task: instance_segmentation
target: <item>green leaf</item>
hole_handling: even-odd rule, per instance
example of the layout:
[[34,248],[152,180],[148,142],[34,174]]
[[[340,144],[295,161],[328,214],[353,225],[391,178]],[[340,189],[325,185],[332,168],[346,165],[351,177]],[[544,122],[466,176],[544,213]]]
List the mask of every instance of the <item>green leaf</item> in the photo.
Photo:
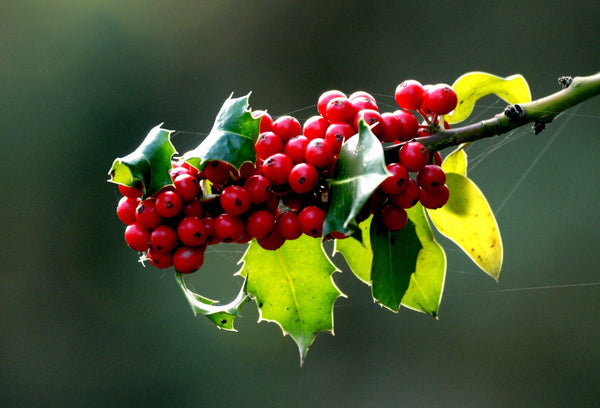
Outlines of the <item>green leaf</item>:
[[162,188],[173,183],[168,171],[172,168],[171,160],[176,151],[170,140],[170,135],[173,131],[162,129],[160,125],[153,128],[148,134],[144,140],[136,150],[124,157],[115,159],[109,172],[109,182],[120,184],[132,187],[141,182],[143,188],[143,198],[151,196],[157,192]]
[[437,317],[443,292],[446,270],[446,257],[442,247],[435,241],[431,227],[425,215],[424,209],[419,203],[407,210],[409,218],[414,225],[417,236],[422,246],[417,259],[415,271],[411,276],[409,286],[402,299],[402,305],[406,307],[432,316]]
[[323,251],[320,239],[304,235],[295,240],[286,241],[282,247],[274,251],[261,248],[254,239],[242,259],[243,265],[239,273],[247,278],[247,292],[255,298],[260,314],[259,321],[265,320],[274,322],[280,326],[284,334],[292,337],[298,346],[302,363],[310,346],[318,334],[323,331],[333,332],[333,305],[337,298],[343,295],[333,282],[332,274],[337,270]]
[[248,101],[250,94],[243,97],[236,98],[229,97],[222,106],[216,118],[211,131],[204,141],[193,150],[184,153],[183,159],[198,169],[203,169],[207,161],[216,160],[224,161],[239,169],[244,162],[249,161],[255,164],[256,158],[255,143],[259,133],[259,127],[261,116],[254,117],[248,107]]
[[195,315],[204,315],[210,320],[219,328],[231,331],[237,331],[233,325],[235,318],[239,316],[239,312],[244,303],[249,300],[246,291],[246,281],[240,291],[234,300],[228,304],[222,305],[218,305],[218,301],[212,300],[202,296],[188,289],[185,283],[183,274],[176,271],[175,277],[186,297]]
[[410,283],[411,275],[415,270],[419,253],[423,247],[417,235],[414,222],[409,219],[405,227],[398,231],[390,231],[383,224],[377,213],[373,218],[370,230],[370,240],[373,252],[373,259],[371,275],[372,285],[372,296],[377,302],[393,311],[397,312]]
[[457,95],[458,101],[457,107],[451,115],[445,116],[445,120],[449,123],[458,123],[466,119],[471,113],[477,100],[489,94],[495,94],[510,104],[525,103],[531,101],[531,94],[526,80],[522,75],[517,74],[504,78],[483,72],[471,72],[463,75],[456,80],[452,86]]
[[361,230],[362,243],[353,236],[343,239],[336,239],[335,241],[333,254],[339,253],[343,256],[353,273],[364,283],[371,284],[371,271],[373,259],[373,255],[371,247],[369,233],[372,216],[358,225]]
[[335,167],[333,177],[329,182],[330,206],[325,218],[323,230],[323,237],[331,232],[338,231],[345,234],[354,233],[361,233],[355,218],[361,208],[379,185],[389,174],[386,168],[383,149],[381,143],[362,119],[359,123],[359,131],[358,136],[354,136],[347,140],[342,147]]
[[433,223],[439,232],[454,242],[486,273],[496,280],[498,279],[502,264],[503,256],[502,242],[497,223],[488,203],[483,194],[472,180],[460,174],[448,172],[446,182],[450,192],[449,202],[441,208],[427,211]]
[[441,166],[445,173],[456,173],[465,176],[467,175],[467,154],[464,150],[467,144],[463,144],[449,154],[444,160]]

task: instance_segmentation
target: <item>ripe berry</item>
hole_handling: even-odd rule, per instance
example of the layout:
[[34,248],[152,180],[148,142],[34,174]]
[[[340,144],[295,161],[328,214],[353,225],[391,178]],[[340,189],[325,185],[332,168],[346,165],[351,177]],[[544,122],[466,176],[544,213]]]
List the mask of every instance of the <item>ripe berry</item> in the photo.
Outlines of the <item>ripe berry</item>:
[[236,185],[232,185],[224,188],[221,193],[220,198],[220,204],[224,211],[232,215],[240,215],[246,212],[250,208],[252,201],[249,192],[242,187]]
[[434,158],[434,164],[441,166],[443,161],[441,154],[439,151],[435,151]]
[[392,174],[386,178],[381,185],[383,192],[387,194],[394,195],[399,194],[403,192],[408,188],[409,172],[405,167],[398,163],[392,163],[387,166],[387,170]]
[[140,202],[136,208],[136,215],[135,213],[136,223],[141,227],[150,231],[161,223],[162,219],[155,209],[156,198],[149,198],[145,200]]
[[117,206],[117,213],[118,217],[124,224],[129,225],[135,223],[136,219],[136,209],[139,203],[139,199],[131,197],[124,196],[120,200]]
[[200,219],[203,221],[205,229],[205,245],[214,245],[220,242],[216,236],[214,225],[215,227],[215,219],[209,216],[205,216]]
[[449,198],[449,191],[446,185],[443,185],[435,190],[429,191],[422,189],[420,193],[419,200],[424,207],[430,209],[435,209],[440,208],[446,204]]
[[293,191],[299,194],[307,193],[313,190],[317,185],[319,178],[319,174],[315,167],[308,163],[299,163],[294,166],[290,172],[288,178],[288,183]]
[[191,247],[195,247],[204,244],[206,237],[204,222],[199,218],[192,216],[187,216],[180,221],[177,227],[177,231],[176,233],[179,240],[185,245]]
[[155,209],[159,216],[166,218],[170,218],[178,215],[182,208],[182,200],[180,196],[175,192],[170,190],[166,190],[161,192],[157,197],[155,203]]
[[204,255],[206,248],[205,246],[196,247],[192,248],[183,246],[177,249],[173,255],[172,260],[173,265],[178,272],[186,274],[191,273],[199,269],[203,265],[204,259]]
[[151,264],[155,267],[161,269],[169,268],[172,264],[172,252],[162,252],[158,251],[153,248],[149,248],[147,253],[147,257]]
[[305,160],[316,168],[321,169],[329,168],[334,162],[335,158],[335,150],[334,146],[325,140],[318,138],[310,141],[307,146],[305,152]]
[[419,128],[419,124],[418,120],[415,115],[408,111],[398,110],[393,113],[400,120],[401,124],[401,129],[397,139],[400,141],[406,141],[416,137]]
[[222,161],[216,160],[212,160],[214,161],[209,161],[204,169],[205,177],[213,184],[217,185],[221,185],[225,184],[229,180],[230,172],[234,169],[230,164]]
[[305,234],[314,237],[321,237],[323,229],[323,224],[325,217],[325,212],[321,209],[315,206],[307,206],[299,213],[298,218],[299,223],[301,231]]
[[440,166],[434,165],[426,165],[417,175],[416,180],[421,188],[429,192],[433,192],[441,187],[445,184],[446,179],[446,175]]
[[191,201],[199,194],[200,190],[200,186],[197,178],[189,174],[182,174],[177,176],[174,180],[175,192],[180,196],[183,201]]
[[413,80],[406,80],[397,86],[395,93],[395,99],[398,105],[399,106],[404,109],[417,110],[421,107],[425,96],[425,92],[423,87],[420,82]]
[[402,121],[397,116],[390,112],[385,112],[381,114],[382,131],[379,138],[382,142],[392,142],[396,141],[399,137],[402,131]]
[[338,123],[336,124],[331,124],[326,131],[325,140],[333,145],[336,155],[341,149],[343,142],[351,137],[356,134],[354,126],[346,123]]
[[276,230],[284,239],[289,240],[293,240],[299,238],[302,234],[297,214],[293,211],[287,211],[282,213],[277,217],[276,224]]
[[391,201],[397,206],[403,208],[409,208],[414,206],[418,202],[421,191],[416,181],[409,179],[407,182],[407,187],[405,191],[399,194],[390,196]]
[[288,175],[293,166],[292,160],[286,155],[282,153],[277,153],[269,157],[262,163],[261,170],[262,174],[274,185],[282,185],[287,183],[288,179]]
[[317,105],[317,109],[319,113],[322,117],[326,117],[326,108],[329,101],[334,98],[339,97],[347,97],[344,93],[338,90],[330,90],[325,92],[319,97]]
[[351,96],[349,99],[355,110],[357,112],[364,109],[368,109],[372,110],[379,111],[379,109],[375,101],[372,97],[362,96],[355,96],[353,99],[351,94]]
[[225,213],[220,215],[215,219],[214,226],[215,234],[218,240],[226,243],[237,242],[244,235],[245,231],[245,227],[243,222],[236,216],[229,214]]
[[305,121],[303,128],[302,134],[308,139],[321,138],[325,138],[325,132],[329,125],[329,122],[324,118],[320,116],[312,116]]
[[291,138],[302,134],[302,127],[298,120],[292,116],[288,115],[280,117],[274,121],[271,130],[280,137],[284,144]]
[[406,210],[397,206],[393,204],[387,204],[382,207],[381,212],[381,218],[382,222],[387,229],[391,231],[396,231],[400,230],[406,226],[408,218]]
[[141,197],[142,193],[142,188],[140,187],[131,187],[120,184],[119,183],[118,188],[120,192],[123,196],[134,198],[138,198]]
[[354,107],[350,101],[345,97],[340,96],[332,99],[327,103],[326,112],[325,116],[330,123],[351,123],[354,117],[356,112]]
[[429,153],[427,149],[421,143],[414,141],[416,142],[408,142],[404,145],[402,147],[399,152],[399,162],[411,172],[417,172],[421,170],[428,162],[429,157]]
[[284,243],[285,239],[279,235],[276,231],[272,231],[271,233],[264,238],[261,239],[257,239],[258,244],[265,250],[276,250],[280,248]]
[[275,218],[271,212],[267,210],[258,210],[249,215],[247,219],[245,224],[246,232],[250,237],[260,239],[264,238],[275,229]]
[[360,120],[363,119],[367,126],[371,127],[371,132],[378,137],[382,134],[383,130],[383,124],[381,116],[377,111],[369,109],[365,109],[360,111],[355,115],[353,124],[356,131],[360,130],[358,126]]
[[357,99],[364,98],[371,100],[372,102],[376,102],[374,96],[369,93],[365,91],[360,91],[360,90],[352,93],[348,98],[351,102]]
[[290,157],[294,164],[299,163],[306,161],[304,155],[306,147],[309,141],[308,137],[303,135],[299,135],[290,139],[285,145],[283,153]]
[[279,153],[283,152],[284,146],[282,139],[277,135],[271,131],[269,131],[260,134],[255,144],[256,154],[259,159],[263,160],[275,153]]
[[262,116],[260,122],[259,127],[259,133],[264,133],[262,132],[270,131],[272,127],[273,121],[272,117],[265,111],[257,111],[254,113],[259,114],[254,117]]
[[196,196],[194,199],[183,204],[182,211],[181,211],[184,216],[195,216],[199,218],[203,215],[202,205],[200,201]]
[[427,91],[421,109],[427,113],[432,113],[440,115],[444,115],[454,110],[457,104],[457,96],[454,90],[448,84],[439,84],[431,86]]
[[175,247],[177,243],[177,236],[175,231],[171,227],[164,225],[160,225],[154,229],[151,233],[150,238],[150,244],[152,248],[156,251],[163,252],[171,252]]
[[271,183],[265,176],[261,175],[254,175],[247,179],[243,187],[247,191],[250,196],[251,202],[253,204],[261,204],[267,201],[271,196]]
[[136,223],[126,226],[124,237],[126,242],[129,247],[136,251],[141,252],[145,251],[149,248],[150,244],[150,232],[139,225],[139,224]]

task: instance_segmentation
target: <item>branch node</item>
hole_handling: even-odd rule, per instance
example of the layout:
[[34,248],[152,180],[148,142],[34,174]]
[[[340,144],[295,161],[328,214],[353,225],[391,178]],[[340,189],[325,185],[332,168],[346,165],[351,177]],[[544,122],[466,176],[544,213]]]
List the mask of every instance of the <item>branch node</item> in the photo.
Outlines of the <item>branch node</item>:
[[519,122],[524,120],[526,115],[525,109],[520,105],[518,104],[514,104],[516,105],[510,105],[505,108],[504,113],[510,120],[515,122]]
[[562,76],[558,78],[558,82],[561,86],[564,89],[568,88],[571,84],[573,82],[573,78],[570,76]]
[[533,126],[532,127],[533,130],[535,135],[537,135],[539,134],[545,129],[546,125],[545,123],[541,122],[535,122]]

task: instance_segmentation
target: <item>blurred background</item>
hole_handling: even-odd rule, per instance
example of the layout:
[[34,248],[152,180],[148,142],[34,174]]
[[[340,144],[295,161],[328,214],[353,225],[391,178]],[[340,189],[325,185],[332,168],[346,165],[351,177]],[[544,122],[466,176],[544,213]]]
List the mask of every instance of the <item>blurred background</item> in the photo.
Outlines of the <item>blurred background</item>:
[[[317,97],[327,89],[374,92],[383,108],[394,109],[392,96],[397,84],[408,77],[425,83],[452,82],[463,73],[479,69],[503,76],[520,73],[528,79],[534,99],[558,90],[557,76],[594,74],[600,67],[600,8],[591,1],[498,2],[208,1],[26,0],[0,3],[1,226],[0,247],[0,407],[84,406],[89,407],[289,407],[312,406],[376,407],[387,406],[430,407],[592,407],[600,400],[600,334],[599,245],[600,98],[595,98],[561,116],[538,137],[527,128],[476,144],[469,152],[473,165],[470,173],[496,211],[505,244],[505,261],[499,284],[483,274],[449,240],[438,238],[447,249],[449,267],[439,321],[404,309],[396,315],[373,304],[369,289],[345,270],[334,279],[348,297],[335,303],[335,336],[320,334],[301,369],[295,344],[272,323],[259,323],[255,305],[247,305],[237,323],[238,333],[219,331],[204,317],[194,317],[171,273],[142,266],[123,240],[124,227],[115,215],[118,193],[105,179],[113,159],[131,152],[157,123],[179,131],[173,140],[180,153],[196,146],[210,129],[221,104],[233,91],[237,97],[252,91],[251,108],[268,110],[274,116],[291,113],[302,120],[314,114]],[[232,276],[243,247],[209,252],[206,266],[189,283],[206,296],[228,300],[242,283]],[[482,120],[503,110],[504,103],[486,97],[473,114]]]

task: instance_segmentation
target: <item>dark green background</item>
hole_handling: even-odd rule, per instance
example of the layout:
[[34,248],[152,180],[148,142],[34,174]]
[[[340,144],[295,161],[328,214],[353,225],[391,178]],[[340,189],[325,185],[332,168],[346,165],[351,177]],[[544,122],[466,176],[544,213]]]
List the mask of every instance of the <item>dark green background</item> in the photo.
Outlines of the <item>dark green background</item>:
[[[499,284],[484,275],[447,241],[439,239],[448,248],[449,268],[439,321],[403,309],[397,315],[373,305],[368,289],[346,271],[334,277],[348,297],[336,303],[336,335],[320,334],[300,369],[295,344],[272,323],[259,323],[254,305],[246,306],[236,334],[217,330],[205,318],[194,318],[171,273],[142,267],[122,239],[123,228],[114,212],[119,195],[105,180],[113,159],[132,151],[152,127],[164,121],[166,128],[189,132],[174,137],[180,152],[194,147],[208,130],[223,101],[233,92],[240,96],[252,90],[251,107],[269,110],[274,116],[292,112],[303,120],[314,113],[317,97],[326,89],[365,90],[378,94],[380,104],[393,109],[391,96],[398,82],[411,77],[426,83],[451,82],[463,72],[482,70],[505,76],[519,72],[528,79],[534,98],[556,91],[559,75],[589,75],[599,70],[600,10],[593,1],[411,2],[237,1],[4,1],[0,6],[0,88],[2,197],[0,299],[0,407],[88,406],[93,407],[290,407],[313,406],[376,407],[592,407],[600,400],[599,287],[526,288],[598,282],[600,99],[594,99],[560,117],[539,137],[524,129],[510,134],[515,141],[497,150],[470,172],[496,210],[502,205],[541,148],[557,137],[497,215],[505,243],[505,263]],[[191,282],[208,296],[231,297],[241,282],[232,278],[240,248],[233,253],[210,253],[207,265]],[[473,145],[471,158],[490,152],[505,136]],[[488,98],[474,114],[491,117],[504,106]]]

